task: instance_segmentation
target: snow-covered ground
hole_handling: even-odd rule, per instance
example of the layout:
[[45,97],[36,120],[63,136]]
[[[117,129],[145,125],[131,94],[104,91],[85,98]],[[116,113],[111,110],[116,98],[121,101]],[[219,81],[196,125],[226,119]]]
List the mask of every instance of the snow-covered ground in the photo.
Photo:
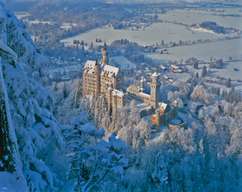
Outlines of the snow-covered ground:
[[[196,10],[194,9],[190,10],[186,9],[180,10],[173,10],[159,15],[160,20],[169,21],[169,23],[155,23],[148,27],[143,30],[138,31],[134,31],[129,29],[125,30],[116,30],[111,27],[107,26],[102,28],[98,28],[82,34],[62,40],[67,45],[72,44],[73,40],[76,39],[83,40],[89,43],[94,42],[94,44],[97,37],[108,43],[118,39],[123,39],[125,38],[138,43],[142,45],[148,45],[153,44],[162,40],[169,41],[189,40],[206,39],[213,39],[218,37],[218,34],[217,34],[202,30],[194,30],[196,31],[189,30],[184,26],[180,25],[179,23],[186,25],[198,24],[207,21],[213,21],[224,27],[231,27],[242,30],[242,15],[239,9],[226,9],[218,13],[214,11],[202,10]],[[228,14],[226,17],[218,14]],[[241,15],[236,17],[232,16],[233,14]]]
[[218,38],[216,34],[207,33],[203,32],[194,32],[188,29],[184,26],[174,24],[170,23],[155,23],[143,30],[138,31],[134,31],[129,29],[117,30],[111,27],[107,26],[102,28],[98,28],[85,33],[82,33],[76,36],[62,40],[67,46],[73,43],[73,40],[77,39],[81,41],[82,40],[90,44],[91,42],[95,43],[95,40],[98,38],[107,43],[110,44],[115,40],[126,39],[136,42],[141,45],[150,45],[161,42],[163,39],[167,42],[172,41],[186,40],[209,39],[213,39]]

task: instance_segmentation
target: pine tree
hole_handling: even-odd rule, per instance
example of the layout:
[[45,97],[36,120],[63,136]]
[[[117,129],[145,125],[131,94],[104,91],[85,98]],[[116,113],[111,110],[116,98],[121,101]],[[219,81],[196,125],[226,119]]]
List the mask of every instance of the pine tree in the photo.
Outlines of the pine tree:
[[7,92],[3,75],[2,68],[2,62],[0,59],[0,172],[3,171],[13,173],[13,172],[17,173],[18,179],[21,181],[25,188],[27,188],[26,180],[25,179],[22,172],[22,163],[20,159],[19,150],[17,140],[15,133],[15,130],[13,126],[10,110],[8,93]]

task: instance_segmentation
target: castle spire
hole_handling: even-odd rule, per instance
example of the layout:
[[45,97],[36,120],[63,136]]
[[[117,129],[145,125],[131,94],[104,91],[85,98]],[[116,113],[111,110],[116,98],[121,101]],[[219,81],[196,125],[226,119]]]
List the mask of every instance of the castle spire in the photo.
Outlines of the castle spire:
[[107,47],[105,42],[103,49],[102,47],[102,59],[101,64],[106,65],[107,63]]

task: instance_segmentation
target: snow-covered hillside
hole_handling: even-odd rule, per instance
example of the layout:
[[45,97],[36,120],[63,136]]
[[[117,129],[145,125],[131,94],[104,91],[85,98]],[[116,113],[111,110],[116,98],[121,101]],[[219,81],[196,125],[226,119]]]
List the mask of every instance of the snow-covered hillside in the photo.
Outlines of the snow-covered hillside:
[[[46,60],[37,50],[33,44],[31,38],[25,30],[24,25],[17,20],[16,17],[9,12],[5,10],[4,5],[0,2],[0,55],[3,67],[3,74],[7,89],[12,120],[13,127],[16,129],[17,140],[22,163],[23,163],[23,172],[28,184],[30,191],[53,191],[53,189],[59,190],[55,187],[60,185],[60,180],[65,176],[60,173],[65,171],[61,165],[62,162],[61,155],[63,143],[63,139],[60,133],[59,125],[58,123],[52,114],[52,101],[50,96],[48,93],[36,79],[40,78],[41,65],[45,64]],[[8,186],[2,186],[2,179],[1,181],[1,190],[6,190]],[[58,163],[55,161],[58,156]],[[19,188],[15,190],[19,192]]]
[[23,192],[27,191],[34,192],[46,192],[63,191],[67,192],[96,190],[109,191],[113,188],[112,182],[117,181],[123,176],[125,167],[127,167],[128,161],[125,155],[126,149],[126,145],[112,134],[103,140],[105,133],[103,129],[97,130],[95,125],[88,117],[87,113],[78,107],[75,114],[70,108],[64,115],[71,119],[61,124],[55,119],[53,112],[53,104],[51,95],[48,92],[41,84],[41,68],[48,60],[39,53],[25,29],[24,25],[16,19],[16,17],[6,10],[0,2],[0,55],[3,68],[3,77],[7,91],[12,122],[11,123],[16,131],[17,141],[17,146],[20,156],[20,161],[23,167],[22,172],[27,183],[28,190],[25,190],[25,182],[19,182],[19,178],[14,173],[8,172],[0,172],[0,191]]

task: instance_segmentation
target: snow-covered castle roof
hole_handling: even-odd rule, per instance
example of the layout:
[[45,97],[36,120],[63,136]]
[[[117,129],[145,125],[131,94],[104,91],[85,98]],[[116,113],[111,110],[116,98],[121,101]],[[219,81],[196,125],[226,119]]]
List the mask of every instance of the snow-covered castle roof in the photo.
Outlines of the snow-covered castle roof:
[[[100,66],[101,70],[101,74],[104,75],[104,74],[109,76],[110,77],[115,77],[117,76],[119,72],[119,68],[111,65],[106,65],[108,64]],[[87,60],[84,66],[84,70],[88,72],[89,73],[95,72],[94,71],[96,67],[97,63],[97,61],[96,60]]]
[[108,74],[109,77],[113,77],[112,76],[116,77],[118,75],[119,69],[119,68],[109,65],[104,65],[102,72],[102,74]]
[[97,61],[95,60],[87,60],[84,66],[84,70],[89,73],[90,73],[94,72],[96,64],[97,64]]

